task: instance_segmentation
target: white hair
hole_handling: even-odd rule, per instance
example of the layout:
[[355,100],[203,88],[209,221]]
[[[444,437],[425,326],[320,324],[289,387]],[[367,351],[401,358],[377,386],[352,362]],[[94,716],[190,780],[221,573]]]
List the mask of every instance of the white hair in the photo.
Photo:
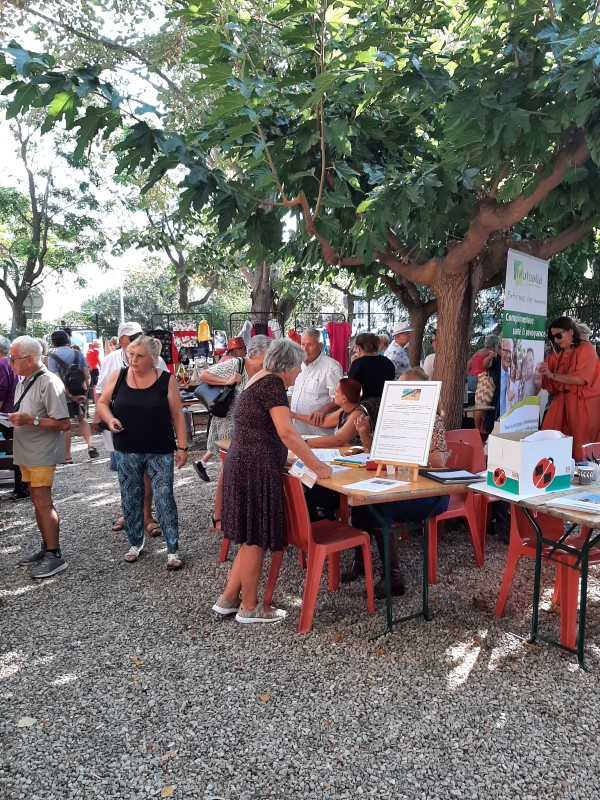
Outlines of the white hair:
[[287,372],[291,371],[305,361],[306,355],[303,349],[296,343],[289,339],[279,339],[274,341],[268,349],[263,363],[264,369],[274,373]]
[[162,343],[157,339],[151,336],[143,335],[137,338],[128,345],[127,349],[136,346],[143,346],[151,358],[154,366],[156,366],[162,349]]
[[271,340],[268,336],[259,334],[251,338],[247,348],[247,354],[249,358],[256,358],[266,353],[270,346],[273,340]]
[[32,357],[36,362],[40,363],[43,351],[41,345],[37,339],[27,335],[23,335],[14,339],[12,344],[18,348],[20,355]]
[[321,334],[319,330],[315,328],[309,328],[302,332],[301,337],[310,336],[314,338],[317,342],[321,343],[322,339]]
[[36,337],[36,341],[40,342],[39,343],[42,348],[42,356],[46,356],[48,353],[48,345],[46,341],[44,339],[40,337]]
[[11,343],[9,339],[3,336],[0,336],[0,354],[8,355],[10,349]]

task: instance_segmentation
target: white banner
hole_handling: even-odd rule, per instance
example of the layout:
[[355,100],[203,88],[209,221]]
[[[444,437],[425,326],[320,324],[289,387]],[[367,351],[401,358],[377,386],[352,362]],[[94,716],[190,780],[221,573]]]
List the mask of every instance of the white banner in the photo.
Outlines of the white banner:
[[511,249],[508,253],[502,333],[500,404],[500,432],[508,433],[527,430],[536,430],[539,426],[539,396],[542,381],[539,366],[544,359],[544,351],[547,305],[548,277],[548,262]]

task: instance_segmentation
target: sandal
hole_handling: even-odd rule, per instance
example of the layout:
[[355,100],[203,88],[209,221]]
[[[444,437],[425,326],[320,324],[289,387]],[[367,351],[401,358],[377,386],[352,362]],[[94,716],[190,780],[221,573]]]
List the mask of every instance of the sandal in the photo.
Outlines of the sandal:
[[113,532],[116,532],[123,531],[125,527],[124,522],[124,517],[120,517],[119,519],[112,523],[112,524],[111,528]]
[[133,563],[137,561],[140,555],[143,550],[145,542],[143,541],[140,546],[132,546],[129,551],[125,555],[124,560],[128,563]]
[[177,552],[175,553],[169,553],[167,559],[167,569],[173,571],[180,570],[183,566],[183,562],[181,558]]
[[212,526],[209,527],[209,531],[212,533],[222,533],[221,527],[216,528],[217,524],[217,523],[221,523],[221,519],[220,518],[216,519],[213,517],[211,517],[212,521]]
[[154,521],[150,521],[145,526],[145,530],[146,534],[153,538],[160,536],[162,532],[158,523]]

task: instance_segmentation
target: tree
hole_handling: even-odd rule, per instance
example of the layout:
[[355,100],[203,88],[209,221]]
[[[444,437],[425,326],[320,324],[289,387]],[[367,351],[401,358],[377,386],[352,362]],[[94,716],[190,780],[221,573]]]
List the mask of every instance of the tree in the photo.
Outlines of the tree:
[[[101,206],[85,171],[68,169],[68,154],[57,140],[58,152],[48,156],[39,153],[38,142],[40,122],[31,117],[28,124],[19,120],[13,127],[18,145],[18,155],[25,173],[26,193],[10,187],[0,187],[0,285],[12,309],[11,337],[26,331],[25,306],[31,290],[44,284],[51,275],[57,276],[69,272],[77,274],[86,263],[103,261],[102,251],[105,244],[104,235],[94,212],[99,211]],[[66,171],[72,177],[71,186],[66,184],[64,179]]]
[[[226,1],[201,0],[181,13],[180,19],[193,28],[187,59],[202,76],[193,89],[196,97],[221,89],[208,114],[183,135],[138,118],[115,147],[121,170],[145,171],[150,186],[168,170],[185,168],[180,201],[182,211],[210,208],[223,231],[233,222],[244,225],[253,246],[264,249],[264,261],[281,251],[282,219],[295,214],[305,235],[305,264],[324,262],[323,276],[335,277],[345,267],[363,279],[380,281],[406,305],[418,331],[431,313],[438,312],[438,353],[435,376],[443,380],[442,404],[451,427],[460,423],[463,379],[475,298],[481,289],[502,283],[509,246],[547,259],[584,239],[597,221],[600,124],[597,59],[600,55],[598,10],[576,1],[544,6],[536,0],[525,0],[517,6],[471,0],[460,6],[437,3],[416,5],[380,0],[364,5],[353,0],[289,0],[246,7]],[[12,95],[15,113],[47,96],[50,124],[66,115],[49,104],[57,96],[68,98],[74,109],[69,125],[79,129],[81,144],[120,128],[125,120],[115,88],[95,73],[93,89],[89,75],[77,69],[58,74],[47,59],[19,61],[21,77],[4,91]],[[424,299],[418,286],[428,287],[436,297]]]

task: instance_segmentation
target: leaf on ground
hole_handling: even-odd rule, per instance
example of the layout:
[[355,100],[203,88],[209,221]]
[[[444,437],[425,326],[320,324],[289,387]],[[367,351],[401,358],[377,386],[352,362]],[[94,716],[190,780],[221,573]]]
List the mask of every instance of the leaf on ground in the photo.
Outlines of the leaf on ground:
[[323,721],[323,725],[325,726],[329,726],[329,724],[328,720],[324,719]]
[[473,643],[475,645],[477,645],[481,643],[482,641],[482,637],[480,636],[478,636],[474,638]]
[[383,655],[384,653],[384,649],[382,648],[377,648],[375,652],[379,655]]
[[133,677],[132,675],[132,680],[135,681],[139,681],[139,676],[135,675]]
[[44,726],[48,726],[52,725],[52,721],[50,720],[43,720],[43,724]]
[[170,796],[174,793],[174,788],[169,786],[166,786],[162,789],[161,794],[161,798],[165,798]]
[[365,684],[371,686],[375,686],[376,684],[376,683],[368,679],[366,679],[365,682]]
[[474,597],[473,600],[473,607],[477,610],[486,611],[488,610],[488,606],[486,601],[480,598]]
[[177,755],[176,751],[170,751],[161,757],[163,762],[167,761],[172,758],[176,757]]
[[333,634],[332,637],[334,642],[340,642],[343,638],[343,632],[339,634]]
[[561,786],[563,789],[567,789],[567,783],[563,780],[559,779],[558,782]]
[[264,693],[266,694],[261,695],[260,698],[262,701],[266,703],[267,702],[270,700],[270,694],[268,693]]
[[29,717],[22,717],[17,723],[17,727],[29,727],[33,726],[36,722],[37,721],[35,718]]
[[137,665],[141,665],[145,663],[145,659],[142,658],[136,655],[134,656],[133,657],[133,662]]
[[438,598],[434,595],[430,595],[429,597],[429,601],[431,602],[435,602],[437,599]]

